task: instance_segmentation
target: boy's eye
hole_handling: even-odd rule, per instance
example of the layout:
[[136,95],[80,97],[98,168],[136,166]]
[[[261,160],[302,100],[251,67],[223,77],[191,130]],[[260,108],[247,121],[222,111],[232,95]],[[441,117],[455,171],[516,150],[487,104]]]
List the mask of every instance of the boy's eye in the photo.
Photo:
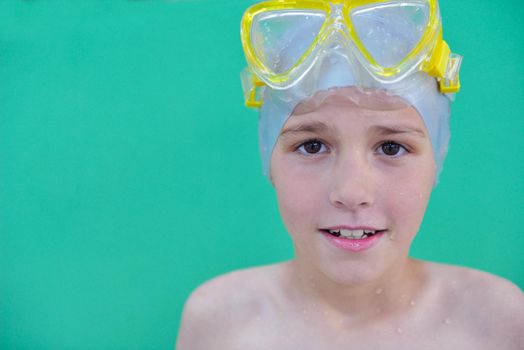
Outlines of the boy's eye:
[[319,153],[324,152],[326,151],[326,147],[321,141],[315,140],[311,140],[301,144],[297,149],[300,153],[305,154],[315,154]]
[[401,145],[395,142],[391,141],[386,141],[379,146],[379,153],[389,156],[398,156],[403,154],[407,152],[407,150]]

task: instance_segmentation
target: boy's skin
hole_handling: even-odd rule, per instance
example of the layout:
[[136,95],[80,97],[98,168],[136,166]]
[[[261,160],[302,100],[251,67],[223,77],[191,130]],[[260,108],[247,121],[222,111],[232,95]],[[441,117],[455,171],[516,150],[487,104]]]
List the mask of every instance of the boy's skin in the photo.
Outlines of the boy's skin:
[[[292,280],[293,262],[275,265],[234,272],[208,282],[195,291],[187,302],[177,345],[177,350],[224,349],[278,349],[282,350],[355,349],[405,349],[445,349],[504,350],[524,348],[524,306],[522,292],[509,282],[498,277],[470,269],[423,262],[414,262],[420,268],[423,281],[415,298],[408,294],[391,297],[397,300],[396,312],[380,312],[380,308],[370,308],[370,316],[359,319],[324,306],[319,302],[298,297],[303,292],[290,285]],[[374,293],[371,297],[378,301],[389,297],[389,291],[385,288],[380,295]]]
[[[285,124],[272,154],[271,179],[276,191],[282,219],[293,240],[296,258],[290,262],[235,272],[216,278],[197,289],[186,303],[177,345],[177,350],[220,349],[426,349],[524,349],[524,297],[519,288],[501,278],[475,270],[414,260],[408,257],[409,247],[420,226],[435,179],[435,166],[430,141],[422,119],[413,108],[378,93],[365,96],[365,106],[359,105],[363,94],[352,87],[332,91],[314,104],[314,99],[301,104]],[[384,232],[371,248],[363,251],[348,251],[335,246],[324,229],[340,226],[372,228]],[[453,240],[451,235],[442,239]]]

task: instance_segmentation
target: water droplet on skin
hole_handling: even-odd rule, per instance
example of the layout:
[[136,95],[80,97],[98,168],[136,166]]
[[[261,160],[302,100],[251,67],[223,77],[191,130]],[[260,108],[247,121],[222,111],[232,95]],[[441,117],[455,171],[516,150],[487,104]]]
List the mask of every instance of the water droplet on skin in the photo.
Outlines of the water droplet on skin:
[[445,319],[444,322],[446,325],[450,325],[451,324],[451,320],[449,317]]
[[375,291],[377,295],[381,294],[383,291],[383,289],[381,288],[377,288],[379,289],[375,289],[377,290]]
[[403,334],[403,329],[399,327],[398,329],[397,327],[397,333],[401,334],[402,332]]

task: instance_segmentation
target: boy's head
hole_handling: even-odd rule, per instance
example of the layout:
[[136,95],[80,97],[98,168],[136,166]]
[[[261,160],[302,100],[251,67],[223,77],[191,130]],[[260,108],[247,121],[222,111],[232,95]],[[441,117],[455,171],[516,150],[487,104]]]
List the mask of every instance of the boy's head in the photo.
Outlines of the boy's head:
[[247,10],[242,21],[242,40],[249,68],[243,74],[247,105],[260,107],[259,134],[264,170],[274,184],[283,221],[293,239],[297,260],[334,281],[345,284],[360,284],[379,279],[393,266],[407,257],[409,248],[422,220],[430,195],[446,154],[449,135],[450,93],[458,91],[459,56],[452,54],[442,38],[440,17],[436,0],[366,1],[279,0],[260,3]]

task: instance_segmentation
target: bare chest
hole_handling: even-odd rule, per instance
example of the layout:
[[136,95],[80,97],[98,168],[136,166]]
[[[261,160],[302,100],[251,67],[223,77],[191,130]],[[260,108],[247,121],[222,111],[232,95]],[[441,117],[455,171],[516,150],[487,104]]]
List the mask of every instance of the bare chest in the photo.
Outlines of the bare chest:
[[296,318],[283,316],[279,318],[260,319],[242,328],[228,345],[228,349],[243,349],[304,350],[317,350],[321,349],[344,350],[356,349],[361,350],[371,349],[375,350],[446,349],[473,349],[477,350],[499,348],[497,342],[490,338],[473,334],[468,328],[445,319],[440,322],[436,322],[430,318],[426,320],[407,320],[395,322],[388,324],[373,324],[351,327],[335,327],[312,322],[306,318]]

